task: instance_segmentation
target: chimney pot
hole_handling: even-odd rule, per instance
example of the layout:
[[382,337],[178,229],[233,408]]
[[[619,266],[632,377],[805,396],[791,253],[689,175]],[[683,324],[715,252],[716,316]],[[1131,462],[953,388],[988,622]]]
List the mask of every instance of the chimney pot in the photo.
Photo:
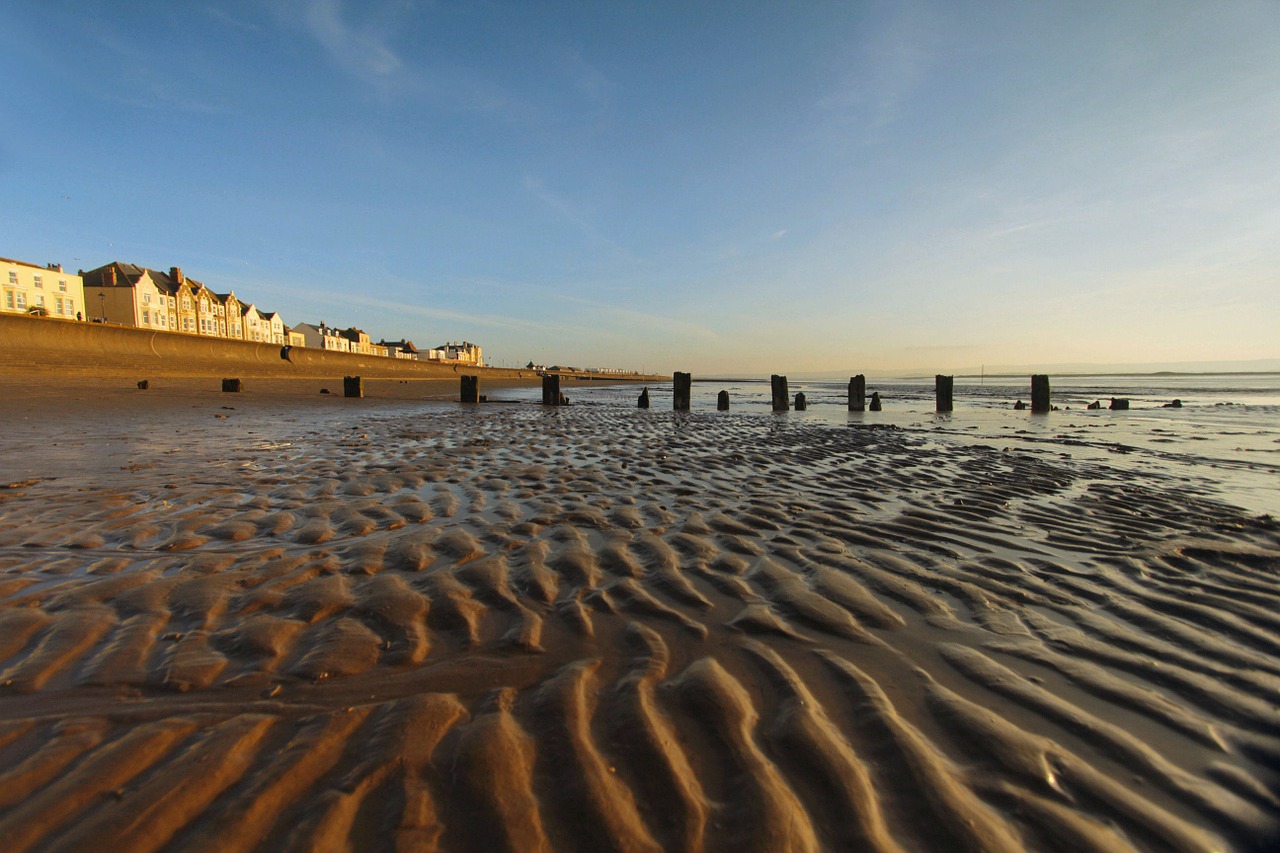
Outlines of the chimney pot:
[[170,276],[174,281],[175,283],[180,285],[184,283],[185,279],[181,267],[170,267]]

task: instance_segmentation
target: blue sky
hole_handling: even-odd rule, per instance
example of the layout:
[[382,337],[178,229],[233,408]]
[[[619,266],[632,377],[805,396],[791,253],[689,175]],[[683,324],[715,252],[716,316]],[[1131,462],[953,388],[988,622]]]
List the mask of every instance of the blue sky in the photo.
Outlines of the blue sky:
[[428,345],[465,338],[482,344],[491,363],[552,362],[708,373],[927,370],[1106,362],[1179,363],[1280,357],[1280,3],[1131,2],[1073,3],[442,2],[310,0],[267,2],[22,2],[0,1],[0,99],[8,131],[0,136],[0,255],[87,269],[116,259],[186,273],[298,322],[328,322]]

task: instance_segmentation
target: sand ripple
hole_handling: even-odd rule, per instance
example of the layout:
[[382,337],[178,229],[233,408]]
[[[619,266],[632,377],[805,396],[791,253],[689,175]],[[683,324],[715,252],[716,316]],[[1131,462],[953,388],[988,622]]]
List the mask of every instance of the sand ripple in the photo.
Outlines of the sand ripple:
[[1275,523],[1193,496],[1175,479],[1135,482],[1126,468],[1069,462],[1050,452],[1008,452],[890,429],[834,428],[776,417],[674,414],[587,406],[559,410],[496,406],[469,413],[441,407],[420,416],[373,416],[346,433],[294,423],[256,423],[256,439],[201,437],[209,461],[196,476],[174,456],[76,478],[31,478],[0,494],[0,833],[8,850],[304,849],[584,850],[1267,850],[1280,842],[1280,534]]

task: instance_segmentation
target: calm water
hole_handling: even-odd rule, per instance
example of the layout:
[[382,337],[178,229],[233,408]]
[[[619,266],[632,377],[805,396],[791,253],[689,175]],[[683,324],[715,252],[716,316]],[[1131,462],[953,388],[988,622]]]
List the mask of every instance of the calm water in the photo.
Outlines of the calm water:
[[[1094,459],[1131,468],[1137,478],[1147,474],[1175,477],[1210,496],[1254,512],[1280,515],[1280,374],[1237,374],[1233,375],[1108,375],[1051,378],[1052,402],[1059,410],[1042,416],[1012,409],[1016,400],[1030,401],[1030,377],[955,378],[953,414],[935,415],[933,379],[868,380],[867,393],[880,392],[884,406],[882,413],[847,411],[847,382],[790,378],[789,393],[805,392],[809,407],[807,412],[771,413],[769,380],[694,380],[692,410],[715,414],[716,396],[721,389],[730,392],[732,414],[790,418],[801,422],[839,427],[878,423],[931,432],[939,441],[984,444],[1075,459]],[[565,389],[575,405],[636,406],[638,386],[581,385]],[[651,417],[668,416],[671,410],[671,384],[650,385]],[[1129,398],[1130,410],[1114,411],[1105,408],[1112,397]],[[527,389],[502,396],[540,400],[539,389]],[[1100,399],[1103,409],[1088,411],[1086,405]],[[1174,398],[1182,400],[1182,408],[1165,408]]]

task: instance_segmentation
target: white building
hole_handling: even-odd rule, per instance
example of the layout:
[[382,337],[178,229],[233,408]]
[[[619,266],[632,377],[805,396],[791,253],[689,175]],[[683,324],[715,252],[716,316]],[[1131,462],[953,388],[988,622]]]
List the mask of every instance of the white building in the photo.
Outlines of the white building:
[[16,260],[0,258],[0,286],[4,287],[0,302],[0,311],[7,313],[35,314],[66,319],[81,319],[85,310],[83,283],[81,276],[64,272],[60,264],[50,264],[44,267]]

